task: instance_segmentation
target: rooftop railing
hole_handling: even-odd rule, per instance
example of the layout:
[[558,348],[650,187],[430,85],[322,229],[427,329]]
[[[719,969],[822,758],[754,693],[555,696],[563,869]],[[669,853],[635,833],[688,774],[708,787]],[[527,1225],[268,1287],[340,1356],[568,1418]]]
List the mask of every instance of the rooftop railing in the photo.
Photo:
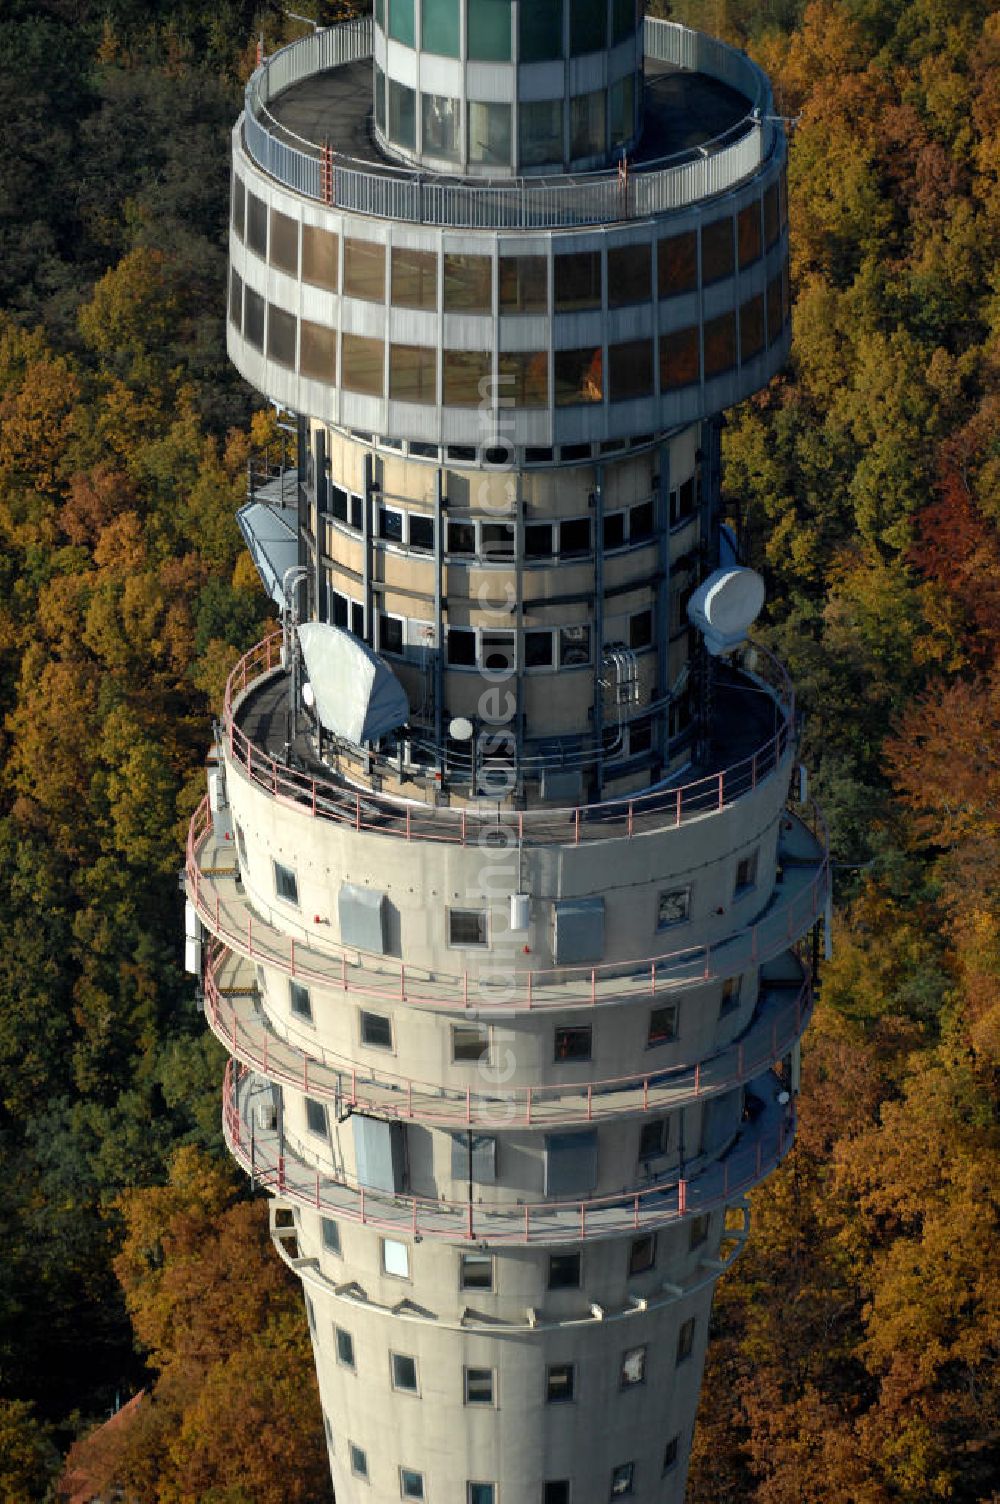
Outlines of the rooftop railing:
[[767,76],[748,57],[713,38],[671,22],[646,18],[644,36],[645,56],[718,80],[747,98],[747,113],[741,121],[713,139],[662,159],[599,172],[489,180],[461,178],[413,170],[400,164],[366,162],[296,136],[277,121],[268,107],[284,90],[318,73],[370,58],[373,49],[371,18],[341,24],[299,39],[261,64],[247,83],[242,128],[247,153],[270,177],[303,196],[353,212],[397,221],[478,229],[527,229],[568,227],[642,219],[724,193],[750,177],[769,158],[780,135]]
[[[574,806],[511,811],[503,818],[516,829],[518,841],[524,844],[571,844],[627,838],[671,828],[719,811],[752,792],[783,767],[794,749],[795,698],[790,679],[780,662],[761,647],[752,644],[734,657],[750,685],[772,696],[779,719],[778,730],[757,749],[726,768],[686,783],[663,787],[644,794]],[[251,740],[239,725],[240,700],[256,682],[280,669],[282,636],[279,631],[255,646],[236,664],[227,681],[223,710],[224,729],[231,761],[259,788],[317,818],[400,839],[435,841],[465,846],[487,841],[497,825],[497,804],[434,807],[353,788],[333,777],[314,776],[279,760]],[[396,760],[383,759],[385,774],[396,772]]]

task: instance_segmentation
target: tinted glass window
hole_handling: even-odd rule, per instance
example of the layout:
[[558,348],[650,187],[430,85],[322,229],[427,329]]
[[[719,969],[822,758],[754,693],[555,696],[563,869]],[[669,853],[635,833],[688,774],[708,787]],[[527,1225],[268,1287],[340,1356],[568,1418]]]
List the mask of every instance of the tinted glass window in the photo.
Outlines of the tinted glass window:
[[534,165],[562,162],[564,153],[563,134],[563,124],[564,112],[562,99],[521,102],[519,113],[519,157],[522,165]]
[[390,380],[389,395],[395,400],[429,404],[436,403],[437,354],[435,348],[393,344],[390,348]]
[[608,254],[608,303],[611,308],[634,303],[648,302],[652,296],[651,277],[651,247],[647,244],[609,249]]
[[740,306],[740,357],[742,362],[746,362],[761,351],[764,346],[764,295],[759,295]]
[[300,373],[304,376],[330,384],[336,383],[336,331],[302,319],[300,331]]
[[660,370],[660,383],[661,391],[679,388],[698,381],[700,376],[699,331],[697,327],[691,327],[660,336],[659,344]]
[[499,372],[498,395],[501,400],[512,401],[516,407],[546,407],[548,403],[548,352],[521,352],[499,355]]
[[444,256],[444,307],[446,311],[473,312],[488,314],[492,312],[492,259],[485,256],[449,253]]
[[314,226],[304,225],[302,229],[302,280],[335,292],[338,287],[338,238],[336,234]]
[[697,287],[697,235],[695,230],[663,240],[658,243],[658,291],[661,298],[692,290]]
[[492,359],[490,351],[455,351],[445,350],[443,357],[443,403],[450,406],[479,407],[490,395]]
[[509,165],[511,161],[511,106],[506,103],[473,101],[468,104],[468,155],[471,162],[501,165]]
[[573,55],[601,50],[607,45],[607,9],[606,0],[572,0],[570,7],[570,50]]
[[519,8],[520,60],[524,62],[551,60],[562,56],[563,44],[563,8],[561,0],[551,0],[544,4],[521,4]]
[[345,388],[362,394],[382,397],[384,384],[383,362],[384,348],[382,341],[359,336],[345,334],[342,338],[342,383]]
[[245,288],[244,334],[247,341],[263,353],[264,343],[265,305],[264,299],[250,287]]
[[598,250],[577,253],[556,255],[554,263],[554,294],[556,311],[571,311],[601,307],[601,256]]
[[415,90],[391,78],[388,82],[388,133],[391,139],[403,147],[414,148],[416,144],[416,95]]
[[436,253],[399,247],[394,247],[391,254],[391,301],[394,306],[433,310],[437,307],[437,273],[438,259]]
[[651,340],[637,340],[609,346],[610,401],[617,401],[648,396],[653,392],[653,348]]
[[733,220],[729,216],[702,227],[702,282],[706,284],[732,275],[734,270]]
[[460,33],[458,0],[422,0],[421,13],[421,36],[422,46],[425,50],[453,57],[459,56]]
[[272,208],[270,216],[270,258],[271,264],[294,275],[298,273],[298,222],[277,210]]
[[729,312],[705,323],[704,336],[704,358],[706,379],[729,369],[735,365],[736,357],[736,321],[734,312]]
[[347,237],[344,248],[344,291],[348,296],[383,303],[385,295],[385,248],[381,243]]
[[461,148],[460,131],[461,109],[459,100],[447,96],[425,93],[421,95],[422,121],[422,150],[426,153],[451,160],[458,160]]
[[295,316],[271,304],[268,311],[267,355],[270,359],[290,369],[295,369],[296,347],[296,321]]
[[744,267],[759,259],[761,252],[761,234],[760,201],[755,199],[752,203],[744,207],[739,213],[737,219],[737,232],[740,268]]
[[540,256],[509,257],[501,256],[499,262],[499,308],[502,313],[546,313],[548,305],[547,285],[548,275],[547,258]]
[[246,235],[248,247],[265,260],[267,252],[267,223],[268,213],[266,204],[252,193],[247,193],[247,212]]
[[511,0],[468,0],[467,21],[467,45],[469,58],[490,61],[508,61],[511,56]]
[[603,353],[600,347],[556,352],[554,358],[555,384],[555,402],[557,406],[563,406],[599,402],[603,400]]

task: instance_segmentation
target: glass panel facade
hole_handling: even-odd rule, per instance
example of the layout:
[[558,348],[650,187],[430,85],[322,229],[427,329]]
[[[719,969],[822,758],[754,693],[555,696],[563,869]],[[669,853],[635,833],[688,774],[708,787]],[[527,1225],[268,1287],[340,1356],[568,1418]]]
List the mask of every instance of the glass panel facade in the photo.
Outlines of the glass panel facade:
[[420,309],[434,310],[437,306],[437,278],[438,258],[436,253],[394,246],[391,253],[391,299],[393,306]]
[[652,296],[651,269],[651,247],[646,244],[608,249],[608,307],[618,307],[636,303],[648,303]]
[[605,149],[605,115],[606,93],[601,89],[586,94],[574,96],[571,101],[571,137],[570,152],[571,158],[576,159],[602,154]]
[[565,406],[603,401],[603,350],[599,347],[585,349],[556,351],[554,356],[555,406]]
[[561,163],[563,159],[563,123],[564,115],[562,99],[521,102],[519,112],[519,161],[522,166]]
[[460,122],[461,116],[460,101],[444,96],[423,93],[421,97],[422,119],[422,151],[431,155],[451,160],[458,160],[461,148],[460,135]]
[[468,108],[468,158],[470,162],[500,165],[511,165],[511,105],[503,103],[470,102]]
[[347,237],[344,246],[344,293],[349,296],[369,301],[383,302],[385,297],[385,248],[381,243]]
[[338,272],[339,238],[337,234],[314,226],[302,225],[302,281],[336,292],[339,284]]
[[445,350],[443,354],[443,403],[448,406],[477,407],[489,397],[489,385],[492,372],[492,360],[490,351],[474,351],[470,352]]
[[729,216],[702,227],[702,283],[706,284],[732,275],[734,270],[733,220]]
[[779,193],[777,180],[765,192],[763,201],[764,237],[765,248],[770,249],[778,240],[780,233],[779,208]]
[[658,294],[662,298],[693,290],[697,287],[697,232],[691,231],[659,241],[657,250],[658,276]]
[[414,0],[387,0],[389,13],[389,36],[411,47],[415,45]]
[[706,323],[704,329],[704,371],[706,379],[732,368],[736,362],[736,324],[735,313],[728,312]]
[[268,213],[266,204],[252,193],[247,193],[247,202],[246,240],[249,249],[265,260],[267,252],[267,221]]
[[616,44],[623,40],[634,32],[636,24],[636,7],[635,0],[612,0],[612,45]]
[[452,57],[458,57],[460,50],[459,0],[422,0],[421,13],[421,42],[424,50]]
[[435,348],[395,344],[390,347],[389,396],[395,400],[432,404],[436,402],[436,383],[437,353]]
[[502,353],[499,357],[498,397],[503,401],[513,400],[516,407],[546,407],[548,403],[548,355],[546,351],[531,352]]
[[263,352],[264,343],[265,303],[264,299],[250,287],[245,287],[244,338],[259,351]]
[[367,395],[382,397],[384,388],[383,360],[384,354],[383,341],[360,336],[344,334],[342,338],[342,384],[345,389]]
[[601,255],[599,251],[586,251],[572,254],[556,255],[554,262],[554,295],[556,312],[562,312],[601,307]]
[[560,0],[548,0],[548,3],[522,3],[519,7],[519,31],[520,59],[521,63],[557,59],[563,55],[563,6]]
[[761,235],[760,202],[756,200],[742,209],[737,216],[737,231],[739,262],[741,269],[759,259],[761,252]]
[[416,95],[415,90],[390,78],[388,85],[388,134],[390,139],[402,146],[412,149],[416,146]]
[[625,342],[609,346],[608,354],[609,368],[609,398],[611,402],[651,396],[653,391],[653,342],[645,339]]
[[635,98],[634,75],[629,74],[614,83],[609,91],[610,139],[613,146],[629,141],[634,132],[634,102]]
[[336,331],[303,319],[300,328],[300,348],[299,367],[301,375],[330,384],[336,384]]
[[570,50],[572,55],[604,50],[607,38],[607,0],[570,0]]
[[769,344],[777,341],[780,336],[783,325],[782,292],[782,279],[780,274],[768,283],[767,290],[767,335]]
[[[243,287],[242,279],[233,267],[230,276],[229,319],[239,332],[242,328],[242,309]],[[780,310],[780,286],[779,288],[779,312]]]
[[270,261],[272,265],[296,277],[298,273],[298,222],[277,210],[272,208],[270,214]]
[[486,256],[457,253],[446,253],[444,257],[444,311],[450,311],[488,314],[492,312],[492,259]]
[[659,345],[660,383],[661,392],[682,387],[697,382],[700,376],[699,331],[697,325],[660,336]]
[[491,61],[509,61],[511,57],[511,0],[468,0],[467,23],[467,50],[469,59]]
[[499,258],[499,308],[501,313],[546,313],[548,306],[547,288],[548,276],[547,257],[541,256],[504,257]]
[[245,190],[243,180],[234,173],[232,179],[231,211],[233,228],[238,237],[242,241],[244,237],[245,203]]
[[762,294],[745,302],[740,309],[740,362],[745,362],[757,355],[764,347],[764,299]]
[[268,314],[267,347],[268,358],[290,369],[295,370],[296,344],[296,317],[275,305],[269,305]]

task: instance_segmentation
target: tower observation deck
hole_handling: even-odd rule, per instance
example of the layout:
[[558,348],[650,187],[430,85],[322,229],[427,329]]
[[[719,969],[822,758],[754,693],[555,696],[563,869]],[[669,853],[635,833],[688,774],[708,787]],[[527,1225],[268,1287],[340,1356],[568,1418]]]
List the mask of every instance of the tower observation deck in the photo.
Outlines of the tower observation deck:
[[189,965],[204,971],[207,1018],[232,1056],[224,1088],[225,1135],[235,1157],[272,1196],[273,1241],[303,1282],[338,1504],[601,1504],[606,1499],[682,1501],[715,1282],[748,1236],[747,1193],[794,1142],[798,1041],[809,1017],[815,936],[829,896],[826,846],[816,816],[787,808],[797,729],[793,690],[781,666],[746,636],[756,585],[720,517],[719,428],[723,410],[761,388],[785,361],[789,341],[784,137],[764,75],[744,55],[677,25],[645,19],[634,0],[376,0],[374,17],[316,32],[259,64],[234,133],[228,349],[243,376],[292,418],[296,452],[281,466],[254,465],[240,525],[284,623],[232,672],[205,802],[192,821],[187,857]]

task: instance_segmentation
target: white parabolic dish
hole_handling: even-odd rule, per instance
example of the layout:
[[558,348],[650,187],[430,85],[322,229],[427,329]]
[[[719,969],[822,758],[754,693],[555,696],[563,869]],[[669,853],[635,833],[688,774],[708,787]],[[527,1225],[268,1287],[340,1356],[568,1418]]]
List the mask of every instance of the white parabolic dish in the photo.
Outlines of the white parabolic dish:
[[765,598],[764,581],[758,573],[745,567],[726,567],[714,571],[693,594],[688,605],[688,618],[702,632],[710,653],[719,654],[732,650],[741,643],[762,609]]
[[300,624],[297,630],[307,674],[315,699],[316,712],[324,729],[356,745],[374,741],[405,723],[410,713],[406,692],[387,663],[357,637],[331,624],[308,622]]

